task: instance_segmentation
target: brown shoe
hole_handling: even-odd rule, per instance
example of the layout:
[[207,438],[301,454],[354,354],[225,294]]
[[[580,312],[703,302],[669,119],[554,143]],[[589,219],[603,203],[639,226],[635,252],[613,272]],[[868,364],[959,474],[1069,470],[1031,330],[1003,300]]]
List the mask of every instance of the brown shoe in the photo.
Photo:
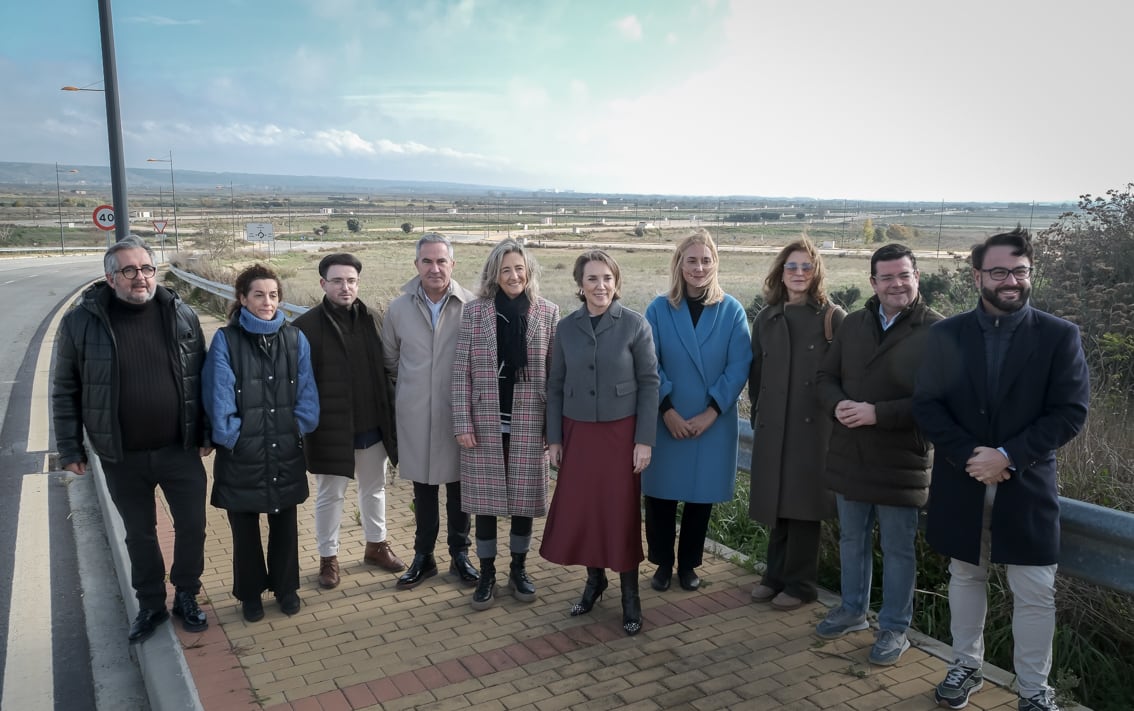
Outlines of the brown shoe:
[[404,562],[397,557],[393,552],[387,540],[380,542],[367,542],[363,560],[367,564],[376,566],[393,573],[400,572],[406,568]]
[[778,610],[783,611],[789,611],[797,609],[806,603],[803,600],[790,595],[785,592],[779,592],[771,601],[771,605]]
[[332,589],[336,587],[340,584],[339,564],[338,565],[337,556],[320,557],[320,568],[318,578],[319,586],[325,589]]

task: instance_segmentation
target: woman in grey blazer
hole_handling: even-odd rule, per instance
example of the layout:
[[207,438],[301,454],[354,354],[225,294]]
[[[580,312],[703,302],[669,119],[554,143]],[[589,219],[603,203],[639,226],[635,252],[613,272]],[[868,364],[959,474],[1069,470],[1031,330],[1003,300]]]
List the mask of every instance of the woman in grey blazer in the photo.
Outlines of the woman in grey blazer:
[[622,278],[616,261],[600,249],[580,254],[572,271],[584,305],[561,321],[556,331],[547,399],[547,438],[551,463],[560,469],[540,551],[543,558],[563,565],[585,565],[589,574],[581,599],[571,610],[572,616],[589,613],[608,585],[605,568],[620,572],[624,631],[631,636],[641,630],[641,610],[638,589],[638,566],[644,558],[641,542],[640,475],[649,462],[656,435],[659,381],[651,331],[643,316],[622,306],[618,301]]

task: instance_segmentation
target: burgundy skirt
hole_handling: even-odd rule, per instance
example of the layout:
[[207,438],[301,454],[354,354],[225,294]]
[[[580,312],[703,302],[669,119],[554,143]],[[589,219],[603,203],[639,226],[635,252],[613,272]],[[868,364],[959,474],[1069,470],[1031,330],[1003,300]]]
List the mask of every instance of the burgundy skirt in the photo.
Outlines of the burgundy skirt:
[[642,546],[640,474],[633,473],[633,452],[636,417],[632,416],[611,422],[590,423],[563,417],[563,455],[540,549],[541,558],[563,565],[578,565],[624,572],[635,570],[644,558]]

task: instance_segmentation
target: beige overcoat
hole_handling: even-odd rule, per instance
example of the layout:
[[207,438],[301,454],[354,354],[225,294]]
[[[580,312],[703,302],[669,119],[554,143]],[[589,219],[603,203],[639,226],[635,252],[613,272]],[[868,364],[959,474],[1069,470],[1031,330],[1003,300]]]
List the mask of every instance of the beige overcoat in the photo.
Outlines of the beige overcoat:
[[415,277],[403,287],[402,294],[389,303],[382,327],[381,336],[387,373],[393,382],[397,425],[400,477],[432,486],[459,481],[459,448],[454,437],[452,409],[452,372],[463,306],[476,297],[453,280],[435,328],[431,324],[430,308],[420,290],[420,277]]

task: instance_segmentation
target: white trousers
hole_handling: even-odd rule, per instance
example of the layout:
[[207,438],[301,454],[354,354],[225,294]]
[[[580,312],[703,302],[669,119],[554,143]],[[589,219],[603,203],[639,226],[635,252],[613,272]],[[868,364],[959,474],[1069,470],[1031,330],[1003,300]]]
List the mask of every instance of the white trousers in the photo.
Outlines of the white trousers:
[[[1013,657],[1020,697],[1030,698],[1049,689],[1048,678],[1052,663],[1052,643],[1055,627],[1055,589],[1056,565],[1042,566],[1007,565],[1006,570],[1009,587],[1013,596],[1012,632],[1014,645]],[[951,558],[949,592],[954,657],[963,665],[977,669],[982,665],[984,654],[983,634],[988,605],[987,586],[989,561],[991,508],[996,494],[996,486],[988,486],[986,492],[980,566]]]
[[[387,538],[385,476],[386,452],[383,443],[379,442],[368,449],[355,449],[355,479],[358,491],[358,504],[365,542],[382,542]],[[318,549],[321,557],[336,556],[340,546],[339,535],[345,497],[350,479],[343,476],[315,474],[316,488],[315,515],[315,526]]]

